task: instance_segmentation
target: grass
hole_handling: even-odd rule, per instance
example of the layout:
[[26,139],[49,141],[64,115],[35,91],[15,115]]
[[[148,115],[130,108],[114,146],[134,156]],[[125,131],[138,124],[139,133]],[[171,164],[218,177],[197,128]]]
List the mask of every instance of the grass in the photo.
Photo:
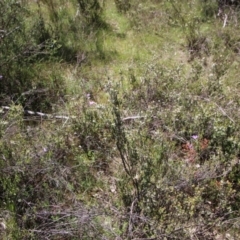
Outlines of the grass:
[[[231,239],[239,238],[238,221],[240,203],[239,188],[239,136],[238,63],[239,58],[238,45],[238,11],[231,6],[225,10],[229,17],[227,25],[223,27],[223,21],[217,17],[217,7],[197,0],[189,4],[185,1],[131,1],[131,9],[121,14],[112,0],[104,1],[100,24],[87,22],[83,15],[76,15],[76,1],[70,0],[64,3],[47,0],[40,3],[41,8],[33,1],[29,2],[29,8],[32,13],[40,12],[48,30],[54,31],[45,45],[51,55],[30,64],[35,73],[31,88],[49,88],[49,94],[36,96],[38,109],[43,111],[46,98],[50,103],[49,112],[70,116],[69,120],[35,118],[24,116],[21,102],[12,102],[10,112],[1,112],[0,131],[0,165],[3,170],[0,180],[0,216],[8,226],[3,238],[20,239],[165,239],[224,239],[227,233]],[[51,47],[53,43],[60,46],[52,52]],[[31,23],[26,27],[31,31]],[[32,102],[30,98],[24,101]]]

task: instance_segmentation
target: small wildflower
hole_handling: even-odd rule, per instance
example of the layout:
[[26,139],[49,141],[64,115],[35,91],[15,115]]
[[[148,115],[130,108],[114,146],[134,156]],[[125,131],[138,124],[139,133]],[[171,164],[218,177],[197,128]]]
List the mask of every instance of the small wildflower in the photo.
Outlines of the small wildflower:
[[89,105],[96,105],[96,102],[90,100],[89,103]]
[[192,135],[192,137],[194,140],[198,139],[198,135]]

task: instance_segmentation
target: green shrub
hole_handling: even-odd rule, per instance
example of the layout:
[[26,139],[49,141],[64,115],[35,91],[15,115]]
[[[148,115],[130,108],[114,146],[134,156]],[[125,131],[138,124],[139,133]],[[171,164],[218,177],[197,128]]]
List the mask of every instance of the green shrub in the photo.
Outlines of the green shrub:
[[217,0],[210,0],[212,1],[204,0],[200,0],[200,5],[202,9],[201,11],[202,11],[203,18],[206,20],[215,16],[216,16],[216,15],[218,11],[218,7]]
[[115,0],[115,4],[117,8],[118,11],[122,13],[126,13],[131,7],[131,1],[125,0]]
[[102,12],[103,10],[104,0],[102,6],[99,0],[89,0],[91,1],[83,0],[78,0],[80,11],[84,16],[85,20],[86,20],[87,24],[92,25],[101,26],[103,23],[102,16]]
[[[220,106],[224,107],[224,102],[219,99],[222,90],[218,88],[213,89],[210,95],[203,97],[198,85],[202,80],[201,76],[204,69],[198,65],[192,65],[192,74],[185,76],[185,70],[182,66],[177,68],[165,67],[156,65],[148,65],[145,75],[137,78],[132,71],[127,80],[128,86],[122,84],[111,90],[113,114],[115,120],[113,131],[116,144],[126,174],[124,182],[118,184],[124,206],[131,208],[135,215],[140,213],[146,218],[152,219],[150,228],[145,221],[141,222],[141,232],[134,220],[131,226],[133,232],[126,232],[128,237],[134,232],[135,236],[142,237],[165,236],[185,239],[191,237],[192,232],[186,228],[188,224],[195,226],[194,234],[199,237],[209,237],[214,235],[214,231],[224,218],[230,219],[234,217],[231,213],[232,209],[237,210],[231,199],[238,201],[238,197],[232,184],[225,181],[226,170],[232,172],[232,176],[238,176],[237,172],[231,170],[228,166],[234,163],[234,159],[238,154],[238,126],[231,117]],[[226,183],[225,187],[215,188],[219,181]],[[128,121],[123,120],[125,115],[134,117]],[[199,227],[196,220],[203,222]],[[179,226],[180,222],[187,225]]]
[[[64,87],[61,81],[54,77],[58,83],[54,85],[50,85],[48,75],[43,78],[38,77],[43,70],[36,67],[36,63],[52,57],[59,48],[44,26],[43,20],[38,17],[32,29],[30,23],[27,27],[25,19],[31,19],[32,17],[31,13],[24,4],[17,1],[1,1],[1,14],[2,18],[1,26],[3,33],[0,45],[1,57],[0,72],[1,76],[0,87],[0,93],[1,101],[10,104],[9,99],[21,103],[25,107],[34,108],[37,110],[49,108],[53,99],[50,94],[58,95],[59,92],[64,92]],[[48,91],[41,91],[44,89]]]
[[[13,239],[37,239],[56,238],[64,237],[66,239],[87,239],[91,238],[98,239],[98,234],[103,234],[101,225],[98,221],[97,216],[103,214],[99,209],[94,209],[80,204],[79,195],[83,199],[88,194],[97,186],[97,181],[93,173],[95,167],[98,163],[94,163],[89,149],[88,155],[73,141],[74,135],[67,126],[63,131],[59,129],[53,129],[49,133],[50,127],[47,132],[42,132],[42,128],[26,126],[23,121],[23,111],[21,106],[11,106],[10,110],[5,113],[4,117],[0,122],[1,137],[0,142],[0,152],[1,156],[0,163],[1,170],[0,183],[0,208],[10,213],[12,217],[7,220],[8,228],[11,233],[7,235]],[[83,214],[88,220],[81,223]],[[66,231],[62,230],[66,227]]]

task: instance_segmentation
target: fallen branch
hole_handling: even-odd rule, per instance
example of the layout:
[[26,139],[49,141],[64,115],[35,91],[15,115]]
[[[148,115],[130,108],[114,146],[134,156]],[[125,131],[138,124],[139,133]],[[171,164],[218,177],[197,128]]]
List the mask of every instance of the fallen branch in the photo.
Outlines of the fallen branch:
[[144,116],[128,116],[130,117],[126,117],[122,119],[123,122],[128,121],[139,119],[142,119],[146,117]]
[[[58,115],[56,114],[49,114],[41,112],[37,112],[29,110],[23,110],[23,114],[27,116],[32,116],[39,117],[42,119],[40,120],[49,119],[47,120],[51,119],[66,120],[72,119],[77,117],[75,116]],[[136,115],[138,116],[132,116],[126,117],[122,119],[122,122],[128,122],[133,121],[138,119],[142,119],[146,117],[144,116],[140,116]],[[1,106],[1,107],[4,113],[10,110],[12,108],[8,106]],[[24,93],[27,94],[29,93]]]
[[[41,112],[37,112],[29,110],[23,110],[23,114],[27,116],[32,116],[39,117],[42,119],[40,120],[49,119],[57,119],[62,120],[60,119],[67,120],[71,118],[75,118],[73,116],[71,117],[63,115],[48,114]],[[10,110],[11,108],[8,106],[3,106],[1,107],[4,113],[5,112],[6,112]]]

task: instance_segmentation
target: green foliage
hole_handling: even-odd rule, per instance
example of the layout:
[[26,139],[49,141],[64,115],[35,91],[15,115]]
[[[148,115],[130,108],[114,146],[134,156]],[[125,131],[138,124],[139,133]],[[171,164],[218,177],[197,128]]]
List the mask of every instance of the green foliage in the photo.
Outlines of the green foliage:
[[[28,87],[29,83],[24,80],[28,77],[32,77],[31,73],[27,67],[28,62],[25,59],[25,54],[27,54],[29,47],[24,24],[23,19],[28,13],[26,9],[18,3],[13,1],[1,1],[1,26],[2,32],[0,49],[1,47],[1,65],[0,67],[1,75],[4,80],[0,82],[1,96],[4,92],[6,94],[13,93],[18,91],[22,91],[24,82],[24,87]],[[12,80],[8,79],[11,78]]]
[[[14,215],[7,224],[13,223],[12,231],[17,233],[11,235],[13,239],[25,238],[42,239],[49,237],[53,238],[68,235],[83,239],[96,236],[102,231],[100,226],[95,218],[94,210],[87,211],[87,208],[79,203],[77,194],[85,194],[91,192],[96,185],[96,181],[90,170],[94,168],[91,161],[86,154],[73,143],[69,131],[65,135],[64,130],[52,130],[52,133],[42,133],[41,129],[28,127],[26,128],[22,121],[22,108],[17,106],[12,106],[10,110],[5,114],[4,119],[0,122],[2,134],[0,145],[1,160],[0,195],[1,203],[0,208],[4,209]],[[76,221],[82,221],[79,219],[85,215],[89,223],[84,222],[80,229]],[[62,226],[66,224],[69,233],[62,233]],[[94,227],[94,231],[90,229],[90,221]],[[53,230],[48,232],[49,227]]]
[[[238,10],[227,2],[221,13],[217,12],[221,2],[196,0],[192,1],[117,1],[44,0],[40,1],[4,1],[0,3],[1,21],[0,36],[0,86],[1,104],[10,106],[0,108],[0,213],[0,239],[215,239],[239,239],[239,208],[240,204],[239,159],[240,128],[239,121],[239,88],[238,77],[239,61]],[[53,114],[27,114],[26,108],[35,111],[54,110]]]
[[[48,85],[49,79],[46,75],[44,78],[39,78],[38,75],[41,70],[36,67],[37,62],[43,61],[44,59],[48,59],[55,54],[59,46],[45,27],[41,16],[37,17],[33,26],[29,25],[27,27],[25,19],[31,19],[31,12],[24,4],[16,1],[1,1],[1,28],[3,33],[1,39],[0,47],[1,55],[1,60],[0,71],[2,80],[0,82],[0,96],[2,101],[6,104],[10,103],[8,99],[21,103],[26,107],[35,108],[39,103],[42,103],[41,109],[45,109],[49,108],[49,104],[53,99],[50,95],[44,96],[44,101],[41,92],[42,88],[47,89],[55,95],[59,92],[65,91],[59,80],[59,87]],[[32,94],[28,94],[30,89],[32,90]],[[35,109],[38,110],[40,106]]]
[[126,13],[131,7],[131,1],[125,0],[115,0],[115,3],[118,11],[122,13]]
[[93,24],[97,26],[101,26],[102,22],[101,16],[102,14],[104,4],[104,0],[103,3],[102,5],[101,5],[99,0],[89,0],[91,1],[83,0],[78,0],[79,7],[81,12],[86,20],[88,24],[92,25]]
[[218,5],[216,0],[210,0],[212,1],[205,0],[201,0],[203,1],[200,1],[202,9],[202,11],[203,19],[207,19],[211,18],[215,16],[218,10]]
[[110,156],[112,151],[111,148],[112,141],[111,136],[111,122],[109,118],[111,118],[110,114],[109,114],[108,110],[103,107],[97,105],[93,106],[89,105],[88,100],[84,105],[80,113],[79,112],[79,117],[74,120],[73,125],[73,130],[77,138],[80,149],[81,148],[92,163],[95,168],[99,170],[108,171],[108,158],[108,154]]
[[[154,227],[150,229],[143,221],[141,227],[144,231],[140,233],[137,224],[131,223],[137,237],[149,236],[161,236],[156,233],[156,229],[161,229],[162,234],[183,239],[190,237],[190,233],[183,229],[175,235],[175,229],[180,227],[178,223],[193,223],[197,218],[202,219],[211,228],[215,228],[217,221],[220,225],[221,218],[227,216],[229,211],[236,205],[229,199],[237,199],[233,185],[229,184],[227,188],[215,188],[210,184],[218,184],[217,176],[227,176],[225,171],[229,163],[235,165],[233,161],[228,160],[238,154],[238,125],[218,106],[222,102],[218,99],[219,89],[215,89],[211,99],[205,99],[196,88],[196,82],[200,80],[202,68],[198,66],[193,66],[193,76],[188,76],[186,85],[186,79],[181,79],[184,73],[184,69],[173,69],[156,66],[150,66],[145,75],[139,78],[133,75],[132,70],[128,81],[129,87],[122,89],[118,85],[117,90],[112,92],[113,111],[115,118],[114,136],[116,140],[116,145],[126,173],[128,177],[125,183],[119,185],[121,191],[124,204],[129,207],[134,206],[133,210],[136,214],[140,211],[144,216],[156,220]],[[144,115],[134,120],[134,124],[127,126],[123,125],[122,108],[129,113],[139,108]],[[200,237],[206,226],[197,228],[195,235]],[[224,194],[225,198],[221,197],[222,201],[218,201],[219,195]],[[185,88],[184,92],[175,90]],[[197,134],[198,141],[193,138]],[[236,134],[232,133],[233,128]],[[233,134],[237,138],[232,138]],[[232,172],[231,167],[228,171]]]

